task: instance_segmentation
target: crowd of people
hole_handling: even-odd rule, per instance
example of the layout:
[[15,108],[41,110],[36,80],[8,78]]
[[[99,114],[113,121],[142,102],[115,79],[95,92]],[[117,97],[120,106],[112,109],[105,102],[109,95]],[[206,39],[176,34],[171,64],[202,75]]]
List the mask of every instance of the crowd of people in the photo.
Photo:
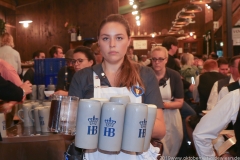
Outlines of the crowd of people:
[[[157,116],[154,127],[152,137],[159,140],[163,145],[163,151],[162,156],[181,157],[189,156],[188,141],[191,141],[197,153],[196,154],[201,157],[208,157],[223,156],[215,154],[214,149],[218,150],[219,146],[224,143],[224,138],[218,135],[221,130],[225,129],[226,125],[231,121],[235,123],[232,127],[235,131],[237,141],[240,134],[237,125],[240,121],[239,107],[240,103],[239,98],[239,88],[240,56],[234,56],[229,60],[222,57],[218,58],[216,54],[211,53],[207,59],[198,57],[190,53],[186,53],[178,54],[178,42],[175,37],[169,36],[164,38],[161,46],[157,46],[152,49],[150,54],[142,55],[134,55],[134,47],[130,45],[131,41],[129,23],[120,15],[115,14],[107,16],[102,22],[98,31],[98,42],[91,44],[91,47],[81,46],[69,50],[64,54],[62,46],[56,45],[52,46],[49,50],[49,55],[53,58],[66,58],[66,65],[59,70],[55,94],[70,96],[76,96],[80,98],[108,98],[112,96],[120,94],[129,95],[131,102],[153,104],[157,106]],[[9,106],[4,108],[0,107],[2,112],[7,112],[11,111],[11,106],[24,100],[26,95],[31,93],[34,82],[34,68],[30,68],[23,74],[22,74],[20,54],[14,49],[13,39],[10,34],[6,33],[1,36],[0,59],[0,92],[1,106]],[[107,155],[107,159],[121,158],[130,159],[137,156],[144,158],[154,152],[151,146],[148,151],[141,154],[129,154],[122,152],[115,154]],[[92,152],[85,152],[90,159],[100,158],[105,159],[106,155],[98,151]],[[33,59],[43,59],[46,57],[44,51],[37,51],[33,53]],[[142,90],[141,96],[136,96],[131,88],[136,86]],[[239,156],[239,152],[240,146],[235,155],[226,154],[225,156]],[[218,143],[213,146],[212,141],[217,138]],[[202,114],[205,109],[209,111],[206,115]],[[21,73],[22,75],[22,81],[20,78]],[[13,96],[12,97],[12,93],[17,93]],[[238,141],[236,146],[240,145]]]

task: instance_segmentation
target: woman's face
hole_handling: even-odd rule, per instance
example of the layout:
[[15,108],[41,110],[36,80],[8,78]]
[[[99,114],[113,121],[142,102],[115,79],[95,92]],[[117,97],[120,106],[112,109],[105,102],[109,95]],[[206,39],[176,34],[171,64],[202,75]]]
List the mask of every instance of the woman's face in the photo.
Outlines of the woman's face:
[[152,60],[152,66],[155,72],[156,71],[162,71],[164,69],[167,62],[167,58],[165,53],[164,51],[154,50],[156,51],[152,52],[151,56]]
[[105,24],[100,31],[100,33],[98,43],[100,47],[100,50],[104,58],[104,61],[115,64],[115,63],[122,62],[126,53],[127,53],[127,49],[129,45],[130,41],[125,28],[121,23],[115,22],[109,22]]
[[87,57],[86,57],[84,53],[80,52],[78,52],[76,53],[73,54],[73,59],[72,63],[73,61],[73,66],[76,72],[84,68],[92,66],[93,62],[93,60],[91,60],[89,61]]

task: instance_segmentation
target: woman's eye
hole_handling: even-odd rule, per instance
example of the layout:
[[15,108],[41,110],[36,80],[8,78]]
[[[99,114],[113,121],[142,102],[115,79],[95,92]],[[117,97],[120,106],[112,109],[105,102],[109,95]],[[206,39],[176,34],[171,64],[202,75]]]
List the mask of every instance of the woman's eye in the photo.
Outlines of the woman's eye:
[[102,40],[104,41],[108,40],[108,37],[103,37]]
[[124,38],[120,37],[115,38],[118,40],[122,40]]

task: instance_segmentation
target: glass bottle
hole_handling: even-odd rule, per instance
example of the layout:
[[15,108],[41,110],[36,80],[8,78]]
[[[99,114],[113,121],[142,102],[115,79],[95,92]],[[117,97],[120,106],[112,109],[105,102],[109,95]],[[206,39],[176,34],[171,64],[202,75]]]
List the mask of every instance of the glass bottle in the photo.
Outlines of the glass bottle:
[[77,36],[77,40],[80,41],[82,40],[82,37],[80,33],[80,27],[78,27]]

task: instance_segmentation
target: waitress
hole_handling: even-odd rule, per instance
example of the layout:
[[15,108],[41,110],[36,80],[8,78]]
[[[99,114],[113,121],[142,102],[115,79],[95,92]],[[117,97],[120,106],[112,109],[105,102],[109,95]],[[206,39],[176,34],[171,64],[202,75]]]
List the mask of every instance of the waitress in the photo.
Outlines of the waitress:
[[180,75],[179,73],[169,68],[166,68],[166,64],[168,60],[168,52],[165,47],[160,46],[156,46],[158,47],[153,48],[151,53],[152,67],[156,75],[157,79],[159,83],[159,87],[162,97],[164,104],[164,110],[163,110],[166,127],[166,134],[164,138],[162,140],[164,150],[163,151],[163,156],[168,156],[175,157],[180,149],[183,137],[182,120],[179,110],[182,107],[183,103],[184,94],[183,87]]
[[[113,14],[105,18],[100,25],[98,32],[98,43],[102,54],[104,58],[103,62],[92,67],[83,69],[75,73],[70,86],[69,95],[79,97],[80,99],[85,98],[109,98],[115,95],[128,95],[132,102],[139,103],[154,104],[158,107],[156,120],[152,136],[153,138],[162,139],[165,134],[165,127],[162,110],[163,105],[160,93],[158,89],[158,83],[153,71],[149,68],[141,66],[131,61],[126,54],[131,40],[130,37],[130,30],[128,22],[121,15]],[[88,160],[97,159],[137,159],[138,156],[152,156],[151,152],[155,153],[153,150],[136,155],[136,153],[130,154],[121,152],[118,154],[107,155],[97,151],[85,154]]]

